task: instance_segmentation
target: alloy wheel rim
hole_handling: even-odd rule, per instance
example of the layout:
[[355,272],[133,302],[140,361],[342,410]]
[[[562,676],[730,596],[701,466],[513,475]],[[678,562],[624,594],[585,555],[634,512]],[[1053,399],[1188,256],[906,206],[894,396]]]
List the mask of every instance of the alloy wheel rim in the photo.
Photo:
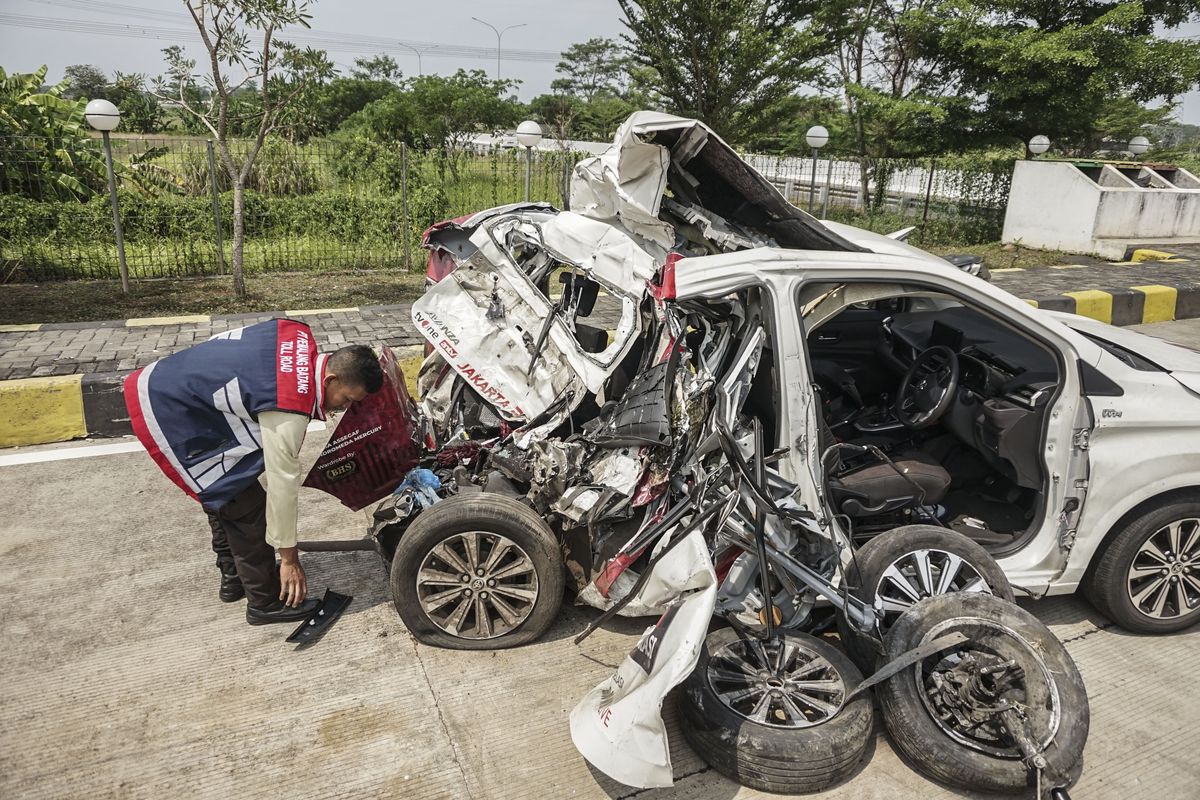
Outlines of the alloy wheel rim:
[[725,706],[747,720],[772,727],[793,729],[812,727],[826,722],[838,713],[845,701],[847,688],[839,670],[825,658],[796,640],[778,636],[767,642],[754,638],[739,639],[723,646],[712,654],[707,669],[707,678],[713,691]]
[[1176,619],[1200,609],[1200,518],[1185,518],[1161,527],[1149,536],[1135,554],[1127,573],[1126,584],[1127,595],[1138,612],[1153,619],[1165,620]]
[[875,588],[873,605],[880,614],[880,633],[886,633],[899,617],[918,601],[928,597],[960,592],[994,593],[976,566],[961,556],[939,549],[922,549],[906,553],[891,563],[883,572]]
[[417,573],[416,582],[417,597],[427,618],[444,632],[459,638],[478,640],[490,639],[510,633],[521,625],[532,613],[539,594],[537,575],[532,560],[520,546],[506,537],[491,532],[471,531],[449,536],[433,547],[425,556]]

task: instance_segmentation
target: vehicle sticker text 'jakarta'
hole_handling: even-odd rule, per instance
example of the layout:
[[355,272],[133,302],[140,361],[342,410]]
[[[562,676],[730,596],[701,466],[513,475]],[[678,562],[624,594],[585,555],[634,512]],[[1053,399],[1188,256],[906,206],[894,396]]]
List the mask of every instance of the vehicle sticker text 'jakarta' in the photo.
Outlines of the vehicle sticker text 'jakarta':
[[498,409],[508,412],[516,416],[525,416],[524,411],[514,402],[507,397],[501,389],[496,386],[493,381],[489,381],[479,370],[468,362],[456,364],[455,369],[482,397]]

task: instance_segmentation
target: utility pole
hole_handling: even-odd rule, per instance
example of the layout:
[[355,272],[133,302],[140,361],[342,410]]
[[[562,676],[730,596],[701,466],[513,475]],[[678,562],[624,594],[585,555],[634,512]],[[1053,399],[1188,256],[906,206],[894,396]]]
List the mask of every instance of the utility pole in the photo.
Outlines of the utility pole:
[[508,26],[502,29],[498,29],[493,25],[477,17],[472,16],[471,19],[487,26],[496,34],[497,40],[497,53],[496,80],[500,80],[501,40],[503,33],[511,29],[525,26],[525,23],[516,24]]

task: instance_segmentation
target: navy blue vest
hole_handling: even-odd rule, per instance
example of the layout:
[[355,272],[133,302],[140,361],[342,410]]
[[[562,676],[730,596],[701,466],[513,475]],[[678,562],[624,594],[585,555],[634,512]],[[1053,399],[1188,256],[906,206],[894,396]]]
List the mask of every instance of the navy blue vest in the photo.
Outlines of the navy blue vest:
[[257,414],[271,409],[324,418],[320,408],[321,364],[310,327],[294,320],[276,319],[219,334],[206,342],[171,355],[127,376],[123,390],[135,433],[160,468],[175,483],[210,510],[221,507],[257,479],[265,469]]

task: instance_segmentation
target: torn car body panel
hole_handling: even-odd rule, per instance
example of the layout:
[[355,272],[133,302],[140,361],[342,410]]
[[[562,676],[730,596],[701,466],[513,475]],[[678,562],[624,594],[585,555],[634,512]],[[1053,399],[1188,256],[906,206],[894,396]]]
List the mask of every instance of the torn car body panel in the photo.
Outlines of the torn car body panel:
[[[550,215],[518,212],[491,215],[470,237],[475,250],[412,306],[413,324],[470,388],[509,422],[528,421],[556,406],[567,414],[589,393],[598,394],[614,366],[626,355],[641,328],[638,307],[645,284],[655,269],[650,257],[625,235],[611,226],[567,212]],[[577,335],[585,283],[594,284],[593,294],[603,290],[620,303],[620,317],[608,342],[592,353]],[[550,290],[554,272],[571,275],[558,298]]]
[[660,261],[698,222],[709,235],[693,236],[694,242],[708,247],[710,252],[726,252],[750,246],[776,246],[823,250],[858,251],[864,250],[789,203],[778,190],[702,122],[646,110],[632,115],[617,131],[613,146],[604,154],[581,161],[574,170],[571,186],[571,207],[579,213],[630,231]]

